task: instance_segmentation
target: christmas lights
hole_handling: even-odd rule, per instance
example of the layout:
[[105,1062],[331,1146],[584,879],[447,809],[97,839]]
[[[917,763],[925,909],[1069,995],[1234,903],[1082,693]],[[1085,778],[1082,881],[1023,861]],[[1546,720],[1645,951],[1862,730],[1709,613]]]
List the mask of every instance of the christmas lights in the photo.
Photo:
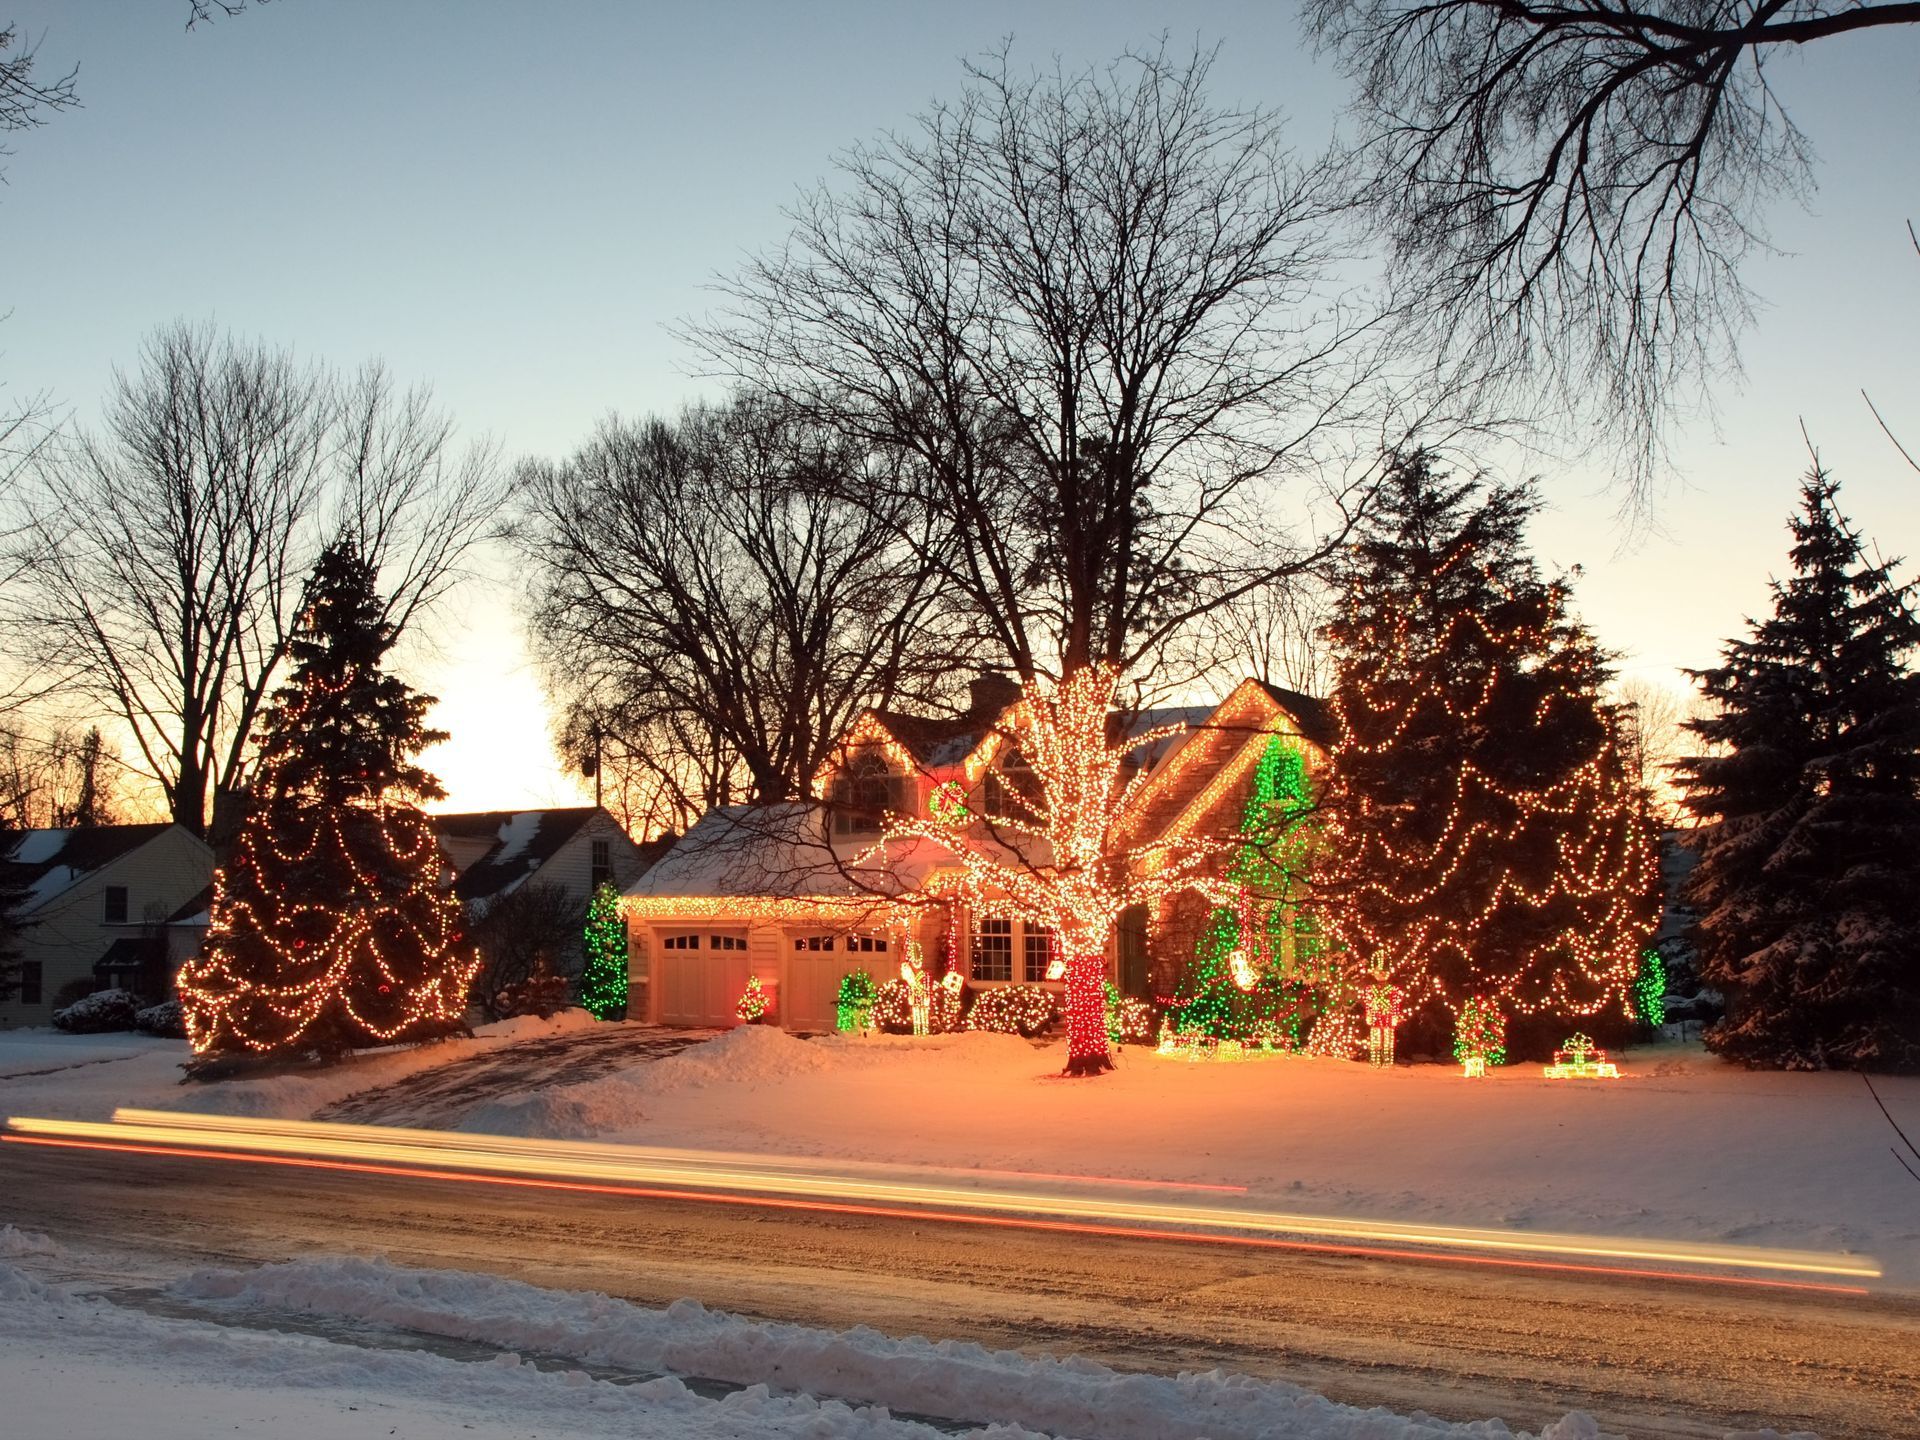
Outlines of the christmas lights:
[[736,1006],[736,1015],[741,1022],[749,1024],[763,1023],[769,1015],[770,1004],[761,981],[757,975],[751,975],[748,979],[744,990]]
[[335,1056],[358,1047],[439,1037],[461,1030],[478,955],[461,939],[461,905],[441,884],[444,865],[433,828],[417,802],[443,792],[409,757],[439,736],[421,724],[430,701],[380,668],[394,637],[373,585],[373,567],[347,544],[329,546],[310,581],[289,652],[295,668],[266,717],[251,804],[214,883],[206,951],[183,965],[176,985],[195,1058],[268,1053]]
[[1036,1038],[1051,1029],[1059,1015],[1055,993],[1038,986],[1006,985],[984,990],[977,995],[968,1011],[965,1024],[967,1029],[1016,1034],[1026,1038]]
[[1368,1062],[1375,1068],[1389,1068],[1394,1062],[1394,1039],[1396,1030],[1404,1018],[1405,992],[1391,983],[1383,952],[1376,951],[1371,975],[1375,982],[1362,992],[1362,1003],[1368,1029]]
[[581,1005],[601,1020],[623,1019],[628,1005],[628,932],[617,887],[605,882],[595,890],[589,906],[583,934],[584,965],[580,985]]
[[1643,951],[1633,987],[1633,1007],[1635,1018],[1648,1027],[1657,1029],[1665,1023],[1665,997],[1668,980],[1664,957],[1656,949],[1648,948]]
[[1482,560],[1478,543],[1459,538],[1423,583],[1422,595],[1463,596],[1424,604],[1394,588],[1387,559],[1355,578],[1333,634],[1342,651],[1340,680],[1329,703],[1336,734],[1329,764],[1332,874],[1342,938],[1357,953],[1386,949],[1407,992],[1407,1009],[1439,1017],[1476,992],[1517,1014],[1593,1015],[1608,1005],[1626,1006],[1641,947],[1657,919],[1656,869],[1644,794],[1622,760],[1617,724],[1596,693],[1601,667],[1590,642],[1566,615],[1564,587],[1522,580],[1506,586]]
[[1505,1018],[1494,1004],[1484,996],[1474,995],[1462,1007],[1457,1018],[1453,1048],[1454,1057],[1461,1062],[1468,1077],[1484,1077],[1487,1065],[1500,1065],[1505,1059]]
[[1545,1077],[1551,1079],[1616,1079],[1620,1076],[1617,1067],[1606,1059],[1606,1052],[1598,1048],[1590,1038],[1583,1033],[1575,1033],[1555,1053],[1553,1063],[1544,1067]]
[[1048,927],[1059,939],[1065,969],[1069,1075],[1091,1075],[1111,1068],[1104,992],[1107,946],[1123,911],[1191,888],[1222,896],[1227,890],[1208,875],[1207,865],[1218,846],[1193,838],[1130,849],[1119,841],[1118,830],[1144,779],[1130,767],[1127,757],[1142,746],[1178,733],[1179,726],[1128,736],[1111,722],[1119,673],[1113,666],[1097,665],[1076,671],[1053,686],[1029,685],[1010,719],[1035,780],[1034,794],[1020,796],[1019,814],[986,813],[983,825],[929,816],[890,815],[884,842],[919,839],[944,848],[954,861],[953,883],[973,910],[1014,915]]
[[872,1013],[877,993],[876,981],[865,970],[853,970],[842,977],[836,997],[836,1028],[842,1033],[865,1033],[873,1027]]
[[1305,1049],[1310,1056],[1352,1060],[1366,1045],[1352,1010],[1342,1007],[1327,1009],[1313,1022]]

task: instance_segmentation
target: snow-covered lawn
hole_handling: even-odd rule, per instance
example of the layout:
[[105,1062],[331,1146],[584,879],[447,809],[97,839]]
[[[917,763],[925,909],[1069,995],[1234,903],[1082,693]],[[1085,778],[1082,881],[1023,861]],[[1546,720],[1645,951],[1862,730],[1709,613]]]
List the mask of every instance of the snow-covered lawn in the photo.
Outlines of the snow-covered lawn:
[[[1920,1189],[1889,1151],[1895,1137],[1857,1075],[1752,1073],[1725,1066],[1694,1044],[1628,1051],[1619,1081],[1546,1081],[1537,1066],[1510,1066],[1471,1082],[1449,1066],[1409,1066],[1378,1073],[1355,1063],[1297,1058],[1194,1064],[1126,1050],[1117,1073],[1087,1082],[1056,1079],[1064,1051],[993,1034],[801,1041],[775,1030],[748,1026],[675,1056],[586,1083],[485,1102],[459,1122],[463,1130],[731,1151],[1243,1185],[1250,1204],[1321,1215],[1848,1251],[1877,1257],[1891,1286],[1920,1289]],[[1876,1082],[1909,1134],[1920,1135],[1920,1080]]]
[[[1115,1440],[1497,1440],[1515,1433],[1497,1419],[1461,1424],[1339,1405],[1293,1385],[1213,1372],[1175,1376],[1125,1375],[1088,1361],[990,1352],[978,1346],[747,1321],[686,1301],[655,1311],[597,1294],[549,1291],[486,1275],[406,1269],[373,1259],[311,1259],[246,1271],[201,1271],[175,1284],[167,1298],[232,1323],[155,1315],[44,1283],[26,1267],[55,1253],[46,1241],[0,1226],[0,1381],[8,1433],[44,1440],[136,1434],[148,1440],[201,1440],[214,1433],[434,1440],[617,1435],[669,1439],[932,1440],[959,1432],[993,1440],[1037,1440],[1040,1435]],[[412,1348],[376,1348],[257,1328],[287,1315],[375,1327],[390,1346],[409,1335],[468,1341],[464,1359]],[[1577,1412],[1543,1430],[1538,1440],[1595,1440],[1599,1427]],[[945,1430],[924,1424],[913,1415],[944,1418]]]
[[[1752,1073],[1725,1066],[1693,1044],[1627,1051],[1619,1081],[1546,1081],[1535,1066],[1509,1066],[1475,1082],[1442,1065],[1372,1071],[1358,1064],[1298,1058],[1192,1064],[1125,1050],[1117,1073],[1087,1082],[1056,1079],[1063,1051],[997,1035],[797,1039],[774,1029],[746,1027],[664,1059],[639,1060],[599,1079],[480,1098],[452,1121],[460,1130],[756,1154],[1239,1185],[1249,1206],[1301,1214],[1849,1252],[1881,1261],[1887,1288],[1920,1291],[1920,1188],[1890,1152],[1895,1138],[1857,1075]],[[595,1023],[573,1011],[552,1021],[509,1021],[470,1041],[369,1055],[331,1071],[209,1086],[176,1084],[180,1045],[121,1037],[61,1037],[42,1032],[0,1033],[0,1113],[103,1119],[116,1104],[303,1119],[342,1097],[509,1043]],[[1881,1079],[1878,1089],[1910,1135],[1920,1135],[1920,1079]],[[431,1124],[448,1124],[444,1095]]]

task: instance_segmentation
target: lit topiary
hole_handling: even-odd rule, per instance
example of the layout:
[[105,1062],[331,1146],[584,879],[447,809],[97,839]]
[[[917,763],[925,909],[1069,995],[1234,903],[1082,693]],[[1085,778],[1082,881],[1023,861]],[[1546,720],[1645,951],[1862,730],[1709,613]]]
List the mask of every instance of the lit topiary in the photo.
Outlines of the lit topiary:
[[965,1021],[967,1029],[1017,1034],[1027,1038],[1033,1038],[1050,1031],[1059,1016],[1056,995],[1042,987],[1010,985],[983,990],[974,1001]]
[[875,1026],[872,1016],[879,987],[872,976],[864,970],[855,970],[846,974],[840,983],[836,1001],[836,1026],[839,1031],[847,1033],[862,1033]]
[[1453,1056],[1464,1064],[1477,1059],[1481,1067],[1502,1064],[1505,1057],[1506,1019],[1490,999],[1476,994],[1469,998],[1458,1014],[1453,1045]]
[[1635,1018],[1648,1027],[1657,1029],[1665,1023],[1664,997],[1666,993],[1668,978],[1664,959],[1657,950],[1649,948],[1642,951],[1640,964],[1633,986],[1633,1006]]

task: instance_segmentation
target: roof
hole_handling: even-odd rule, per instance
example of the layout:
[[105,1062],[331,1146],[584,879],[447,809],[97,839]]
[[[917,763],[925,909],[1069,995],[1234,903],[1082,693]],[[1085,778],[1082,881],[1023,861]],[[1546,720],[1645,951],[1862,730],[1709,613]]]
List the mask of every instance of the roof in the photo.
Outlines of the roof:
[[175,910],[167,919],[166,924],[185,926],[210,926],[210,911],[213,887],[209,884]]
[[1298,691],[1271,684],[1263,680],[1257,682],[1269,697],[1291,714],[1298,724],[1300,732],[1304,737],[1324,749],[1330,749],[1336,738],[1332,717],[1325,701]]
[[64,829],[36,829],[16,832],[0,842],[6,847],[0,854],[0,876],[28,892],[22,911],[31,913],[83,879],[155,839],[174,826],[169,821],[149,824],[84,826]]
[[916,716],[900,712],[874,709],[870,713],[922,768],[932,770],[959,765],[995,727],[997,717],[983,718],[978,715],[947,717]]
[[896,850],[892,865],[858,864],[870,846],[855,855],[837,854],[827,842],[825,807],[809,802],[782,802],[773,804],[728,806],[708,812],[625,892],[632,897],[748,898],[855,897],[894,890],[924,874],[926,864]]
[[540,810],[443,813],[429,817],[442,840],[490,841],[489,848],[457,874],[452,891],[464,901],[504,894],[514,888],[560,851],[599,811],[593,805]]

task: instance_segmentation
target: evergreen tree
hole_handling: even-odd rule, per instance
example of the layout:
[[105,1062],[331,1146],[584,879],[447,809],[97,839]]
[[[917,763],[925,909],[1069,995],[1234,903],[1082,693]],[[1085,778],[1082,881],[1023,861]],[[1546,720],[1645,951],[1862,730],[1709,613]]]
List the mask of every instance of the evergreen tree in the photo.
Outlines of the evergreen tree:
[[277,692],[264,724],[257,778],[228,862],[217,878],[206,954],[182,969],[180,989],[194,1052],[204,1059],[248,1053],[334,1057],[355,1048],[432,1038],[460,1030],[475,957],[460,935],[461,907],[439,884],[442,863],[433,830],[419,803],[443,795],[440,785],[412,759],[421,748],[446,737],[423,726],[431,701],[381,668],[395,637],[375,590],[373,566],[348,543],[326,549],[308,582],[299,625],[289,644],[290,681]]
[[[1316,1013],[1325,946],[1315,911],[1310,905],[1310,872],[1321,827],[1304,756],[1298,747],[1277,736],[1269,741],[1256,767],[1240,826],[1241,843],[1226,877],[1241,888],[1242,904],[1215,906],[1169,1016],[1176,1030],[1202,1031],[1220,1038],[1247,1038],[1265,1030],[1304,1043],[1306,1027]],[[1236,953],[1245,969],[1235,976]]]
[[582,1006],[601,1020],[624,1020],[629,1000],[628,932],[619,890],[610,883],[601,883],[592,896],[584,927],[583,946],[585,961],[580,984]]
[[1817,466],[1803,481],[1800,512],[1792,518],[1791,578],[1773,585],[1773,614],[1724,647],[1722,665],[1693,673],[1716,712],[1690,726],[1714,751],[1681,765],[1688,805],[1703,822],[1699,859],[1684,896],[1700,917],[1694,933],[1702,980],[1726,993],[1729,1013],[1705,1037],[1721,1054],[1758,1067],[1920,1069],[1920,683],[1906,663],[1920,637],[1912,606],[1914,586],[1894,583],[1892,562],[1871,565],[1836,502],[1837,484]]
[[1366,968],[1378,951],[1407,995],[1407,1042],[1438,1053],[1449,1042],[1460,1006],[1479,995],[1515,1019],[1515,1048],[1540,1049],[1569,1017],[1593,1017],[1610,1008],[1625,1020],[1641,950],[1658,920],[1657,874],[1645,794],[1628,772],[1618,715],[1599,693],[1610,675],[1605,655],[1570,614],[1566,584],[1542,579],[1524,543],[1524,527],[1538,503],[1528,487],[1491,487],[1438,472],[1430,456],[1415,452],[1394,465],[1380,505],[1349,552],[1340,607],[1327,630],[1338,672],[1330,707],[1337,727],[1323,797],[1334,829],[1327,846],[1332,923],[1356,966]]

